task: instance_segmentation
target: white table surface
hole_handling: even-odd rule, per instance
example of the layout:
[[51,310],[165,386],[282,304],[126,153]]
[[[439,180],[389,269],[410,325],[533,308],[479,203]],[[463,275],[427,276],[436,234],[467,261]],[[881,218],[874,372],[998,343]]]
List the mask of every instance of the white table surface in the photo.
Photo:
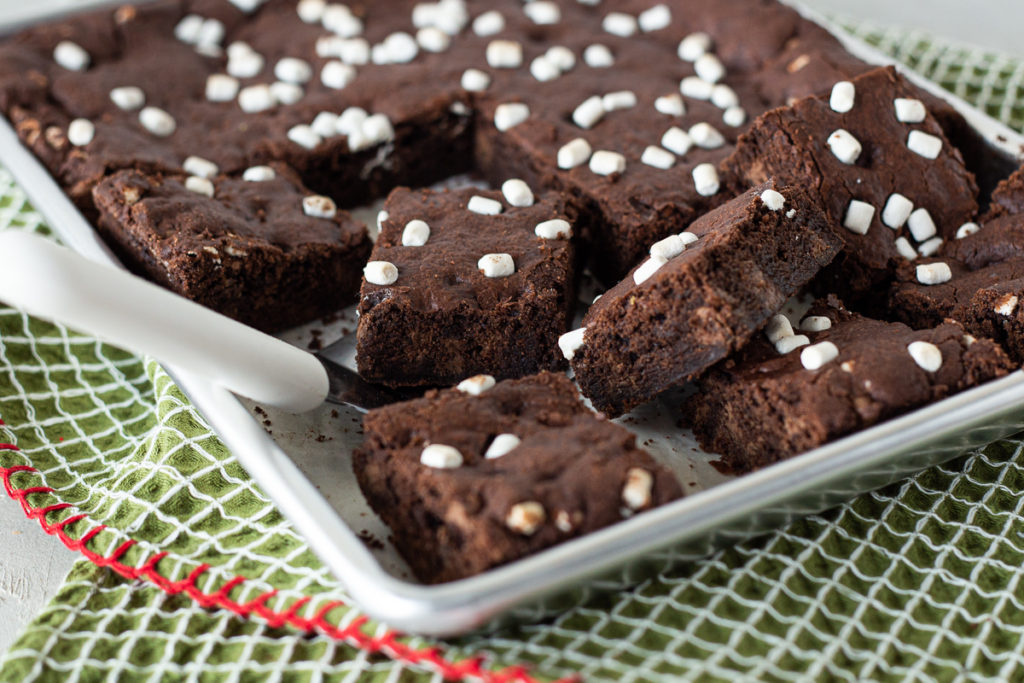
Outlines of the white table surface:
[[[870,19],[880,24],[925,30],[945,37],[1024,57],[1024,42],[1019,35],[1024,23],[1024,0],[804,0],[807,4],[825,12],[838,13],[857,18]],[[46,535],[35,520],[28,520],[16,503],[3,496],[0,500],[0,633],[0,652],[6,649],[16,636],[23,624],[30,620],[54,594],[72,563],[79,555],[66,549],[56,538]],[[0,20],[17,15],[26,4],[24,0],[0,0]],[[68,7],[81,6],[81,0],[30,0]]]

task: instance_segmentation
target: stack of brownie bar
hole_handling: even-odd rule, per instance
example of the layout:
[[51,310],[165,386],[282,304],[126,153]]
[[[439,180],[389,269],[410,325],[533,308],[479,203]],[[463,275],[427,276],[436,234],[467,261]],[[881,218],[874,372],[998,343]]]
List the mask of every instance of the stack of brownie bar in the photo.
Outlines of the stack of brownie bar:
[[[1004,374],[1024,359],[1024,246],[1024,169],[985,197],[966,161],[980,159],[957,112],[887,68],[873,68],[848,54],[829,33],[773,0],[393,0],[349,5],[321,0],[156,0],[35,27],[0,43],[0,111],[129,267],[183,295],[265,331],[282,330],[358,302],[357,367],[370,382],[427,390],[423,398],[370,412],[365,421],[366,443],[354,456],[355,473],[369,502],[394,531],[396,544],[420,579],[433,582],[461,579],[680,497],[675,476],[639,448],[629,430],[607,421],[688,382],[697,386],[679,409],[705,447],[737,473],[761,467]],[[584,270],[607,288],[572,329]],[[493,189],[419,190],[466,171]],[[819,299],[800,321],[779,314],[791,297],[809,294]],[[347,211],[387,196],[373,231]],[[571,365],[580,391],[603,416],[586,407],[563,372]]]

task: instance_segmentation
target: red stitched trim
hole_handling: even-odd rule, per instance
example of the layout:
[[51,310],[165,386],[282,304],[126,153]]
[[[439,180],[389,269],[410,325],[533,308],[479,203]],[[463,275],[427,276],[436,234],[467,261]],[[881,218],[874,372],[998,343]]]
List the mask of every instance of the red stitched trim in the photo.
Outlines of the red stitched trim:
[[[45,518],[48,513],[75,507],[68,502],[36,508],[26,500],[33,493],[52,493],[53,489],[45,486],[16,488],[10,478],[18,472],[39,472],[35,467],[19,465],[0,469],[4,489],[10,497],[18,502],[29,518],[37,519],[45,532],[58,538],[69,549],[80,553],[99,567],[109,568],[128,579],[145,579],[169,594],[185,593],[205,608],[218,607],[229,610],[245,619],[256,614],[274,629],[286,625],[307,632],[319,632],[371,653],[383,653],[398,661],[411,664],[427,664],[449,680],[477,679],[490,683],[538,683],[523,666],[511,666],[498,671],[484,669],[484,657],[473,657],[457,662],[446,659],[437,647],[417,649],[398,641],[399,633],[390,630],[379,636],[370,636],[361,630],[369,618],[361,615],[343,628],[326,621],[326,614],[345,603],[337,601],[326,604],[311,618],[300,617],[297,612],[312,600],[309,596],[302,597],[283,612],[270,609],[264,604],[277,594],[276,590],[266,592],[246,603],[239,603],[229,598],[228,594],[246,581],[246,577],[236,576],[215,592],[205,593],[197,587],[198,578],[209,569],[209,565],[201,564],[183,580],[173,581],[160,574],[155,566],[168,554],[164,552],[156,553],[138,568],[123,563],[119,560],[136,542],[132,540],[125,541],[107,557],[88,549],[87,544],[107,526],[101,525],[92,528],[79,539],[73,539],[65,533],[64,526],[88,518],[84,512],[50,525]],[[0,450],[20,451],[16,445],[1,443]],[[578,677],[569,677],[562,681],[576,681]]]

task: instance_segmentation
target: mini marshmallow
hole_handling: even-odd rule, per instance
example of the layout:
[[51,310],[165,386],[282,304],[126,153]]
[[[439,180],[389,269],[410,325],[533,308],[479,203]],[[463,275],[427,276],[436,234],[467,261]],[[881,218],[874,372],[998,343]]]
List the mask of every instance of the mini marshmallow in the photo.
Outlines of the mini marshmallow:
[[677,127],[672,127],[665,132],[661,139],[661,145],[677,155],[682,156],[686,154],[693,145],[693,141],[688,133]]
[[342,112],[338,117],[336,121],[335,127],[337,134],[346,135],[361,131],[363,124],[369,115],[365,110],[359,107],[349,107]]
[[187,190],[209,197],[214,197],[214,185],[209,179],[196,176],[189,176],[186,180],[184,185]]
[[832,110],[838,113],[844,113],[848,112],[853,108],[855,101],[855,87],[853,83],[849,81],[839,81],[833,87],[831,91],[829,103]]
[[489,43],[486,49],[486,60],[489,66],[493,68],[508,68],[515,69],[521,66],[523,58],[522,45],[516,41],[504,40],[494,40]]
[[614,62],[614,58],[612,53],[609,48],[601,44],[592,44],[585,48],[583,54],[583,61],[589,66],[593,68],[607,68],[613,66]]
[[805,348],[801,353],[801,362],[804,367],[809,370],[816,370],[835,359],[838,355],[839,351],[834,343],[827,341],[823,341]]
[[226,68],[227,73],[232,77],[241,78],[250,78],[259,74],[262,70],[265,64],[265,60],[263,56],[251,50],[250,52],[242,53],[235,57],[229,58]]
[[780,339],[793,336],[794,332],[791,322],[785,315],[775,313],[769,321],[765,329],[765,333],[768,340],[773,344],[777,343]]
[[182,18],[174,28],[174,35],[180,41],[190,44],[194,44],[198,41],[199,35],[202,30],[204,20],[201,16],[194,14],[189,14]]
[[496,10],[491,10],[483,13],[476,17],[472,24],[472,30],[478,36],[485,37],[497,34],[504,30],[505,26],[505,21],[503,15]]
[[215,102],[227,102],[232,100],[237,96],[239,89],[239,81],[235,78],[231,76],[223,74],[212,74],[207,79],[205,90],[205,96],[208,101]]
[[332,137],[337,134],[337,127],[338,115],[332,112],[323,111],[318,113],[310,125],[310,127],[315,133],[323,138],[327,138]]
[[697,76],[707,82],[714,84],[721,80],[726,74],[726,70],[723,64],[719,58],[713,54],[709,53],[705,53],[696,59],[694,63],[694,69]]
[[528,185],[522,179],[509,179],[502,184],[501,191],[507,202],[514,207],[528,207],[533,205],[534,201],[534,194]]
[[678,94],[672,94],[656,98],[654,105],[656,110],[660,113],[671,116],[683,116],[687,112],[682,97]]
[[340,39],[337,45],[335,54],[343,63],[351,65],[364,65],[369,63],[371,55],[371,48],[368,42],[362,38],[351,38],[347,39]]
[[1009,294],[1004,294],[997,302],[993,310],[997,314],[1003,316],[1011,316],[1019,303],[1019,298],[1015,295]]
[[626,90],[622,91],[618,91],[606,94],[601,98],[604,109],[608,112],[635,107],[637,103],[636,95],[631,91]]
[[896,98],[894,101],[894,109],[897,120],[904,123],[920,123],[924,121],[926,117],[926,110],[924,105],[919,99]]
[[414,37],[405,32],[399,31],[389,34],[383,42],[371,48],[371,61],[377,64],[405,64],[414,60],[419,51],[419,46]]
[[907,346],[907,350],[910,356],[919,367],[927,372],[933,373],[937,371],[941,368],[943,361],[941,350],[935,345],[931,343],[923,341],[916,341],[911,343]]
[[831,319],[826,316],[808,316],[800,322],[800,329],[804,331],[813,332],[818,332],[830,329],[832,325]]
[[486,374],[479,374],[461,381],[456,385],[456,389],[462,392],[472,395],[477,396],[494,387],[497,382],[493,376]]
[[456,448],[441,444],[430,444],[423,449],[421,453],[420,460],[421,464],[431,468],[444,469],[458,468],[463,464],[464,460],[463,456]]
[[683,241],[685,245],[688,245],[698,241],[699,237],[695,234],[691,232],[685,231],[679,234]]
[[343,89],[353,81],[357,74],[355,67],[338,60],[331,60],[323,65],[320,76],[321,83],[325,86],[332,89]]
[[647,146],[641,156],[641,163],[650,166],[664,170],[671,168],[675,164],[676,158],[672,153],[660,147],[654,146]]
[[533,501],[514,504],[505,518],[506,526],[511,530],[526,536],[531,536],[537,531],[546,519],[546,515],[543,507],[540,503]]
[[605,113],[603,102],[601,96],[591,96],[578,105],[573,112],[572,117],[575,124],[584,129],[589,129],[602,119]]
[[627,470],[626,481],[621,493],[621,498],[624,504],[631,510],[639,510],[651,505],[654,479],[650,472],[644,469],[636,467],[632,467]]
[[73,71],[83,71],[87,69],[91,62],[91,58],[87,51],[77,44],[68,40],[63,40],[56,44],[53,53],[54,61],[63,68]]
[[854,136],[844,129],[837,129],[827,138],[827,143],[835,156],[844,164],[853,164],[861,154],[862,148],[861,144]]
[[494,119],[495,126],[499,131],[504,132],[522,123],[528,119],[530,114],[530,109],[526,104],[520,103],[505,103],[497,106],[495,110]]
[[937,262],[935,263],[918,265],[916,268],[916,278],[919,283],[926,285],[930,285],[941,284],[949,281],[952,277],[952,273],[948,264],[944,262]]
[[223,39],[226,29],[223,23],[217,19],[207,18],[203,22],[196,39],[197,48],[208,48],[218,46]]
[[525,15],[534,23],[538,25],[549,25],[558,23],[561,19],[561,15],[559,7],[555,3],[548,0],[535,0],[524,5],[523,10]]
[[761,193],[760,198],[765,207],[772,211],[780,211],[785,205],[785,197],[777,191],[772,189],[767,189]]
[[145,94],[142,89],[134,86],[124,86],[115,88],[110,91],[110,100],[120,109],[126,111],[131,111],[141,108],[144,104],[146,99]]
[[914,248],[906,238],[901,236],[896,238],[893,245],[896,247],[898,253],[906,259],[912,261],[916,259],[918,255]]
[[572,50],[564,46],[556,45],[551,47],[545,52],[544,57],[562,72],[567,72],[573,69],[576,63],[576,58]]
[[491,80],[490,76],[486,73],[477,69],[470,68],[465,71],[461,78],[461,87],[467,91],[476,92],[480,92],[485,90],[489,87]]
[[736,106],[727,108],[723,113],[722,118],[723,123],[734,128],[742,126],[746,122],[747,116],[746,112],[742,107]]
[[680,82],[680,91],[682,95],[695,99],[702,100],[709,100],[713,91],[714,85],[696,76],[690,76],[683,78]]
[[636,33],[638,26],[636,18],[628,14],[620,12],[611,12],[606,15],[602,21],[602,29],[608,33],[621,37],[630,37]]
[[325,0],[299,0],[296,8],[299,19],[305,23],[315,24],[321,21],[326,5]]
[[240,108],[247,113],[257,113],[274,107],[277,103],[269,86],[264,84],[243,87],[238,94],[238,103]]
[[392,263],[385,261],[370,261],[365,266],[363,272],[365,280],[371,284],[382,286],[387,286],[393,284],[397,281],[399,273],[397,267]]
[[68,141],[74,146],[80,147],[88,145],[94,139],[95,133],[95,125],[89,120],[83,118],[79,118],[71,121],[68,127],[67,134]]
[[276,177],[276,172],[269,166],[262,165],[250,167],[243,172],[243,180],[250,182],[264,182],[272,180]]
[[531,74],[537,81],[546,82],[556,79],[561,75],[561,70],[545,55],[540,55],[531,62],[529,70]]
[[292,57],[283,57],[275,65],[274,70],[274,74],[277,79],[284,82],[299,84],[303,84],[310,81],[313,73],[312,68],[309,63],[304,60]]
[[572,231],[571,224],[567,221],[563,219],[550,219],[537,224],[534,231],[536,236],[546,239],[568,239],[571,235]]
[[278,81],[270,85],[270,91],[275,101],[280,104],[289,105],[294,104],[302,99],[304,92],[303,88],[297,84]]
[[499,201],[478,195],[474,195],[469,200],[467,204],[467,209],[472,212],[483,215],[496,215],[502,213],[503,207]]
[[694,181],[696,191],[702,196],[712,196],[717,193],[720,187],[720,183],[717,170],[713,164],[709,163],[702,163],[695,167],[692,172],[692,176]]
[[712,104],[721,109],[727,109],[739,105],[739,98],[735,91],[729,86],[722,84],[716,84],[711,88],[710,100]]
[[431,232],[429,225],[423,220],[415,219],[408,222],[404,227],[401,240],[402,246],[413,247],[425,246],[430,236]]
[[521,441],[516,435],[508,433],[504,433],[496,436],[488,447],[484,455],[485,459],[495,459],[506,455],[520,445]]
[[623,173],[626,167],[626,159],[624,155],[616,152],[605,150],[599,150],[594,152],[589,161],[589,168],[593,173],[604,176]]
[[[390,121],[386,115],[382,113],[378,113],[366,117],[360,126],[360,132],[357,147],[363,149],[393,140],[395,135],[393,127]],[[350,138],[350,150],[353,145],[353,140]]]
[[980,230],[980,226],[976,223],[972,222],[967,222],[960,226],[957,230],[955,235],[956,239],[962,239],[972,234],[976,233]]
[[693,125],[687,133],[695,145],[705,149],[715,149],[725,144],[725,138],[719,131],[709,124],[705,122],[701,122]]
[[639,285],[648,279],[663,266],[669,261],[667,259],[657,256],[652,256],[633,272],[633,279],[635,284]]
[[586,328],[582,327],[565,333],[560,336],[557,343],[565,358],[571,361],[574,357],[575,353],[583,346]]
[[288,139],[306,149],[312,150],[322,142],[322,138],[308,125],[304,124],[300,124],[290,128],[287,132]]
[[940,237],[933,237],[918,246],[918,253],[923,257],[928,257],[934,255],[941,247],[943,243],[943,239]]
[[910,132],[907,141],[907,147],[912,151],[928,159],[936,159],[941,152],[943,144],[941,138],[921,131],[914,130]]
[[652,32],[666,28],[670,25],[672,17],[671,12],[668,6],[663,4],[658,4],[640,13],[638,17],[638,25],[641,31],[646,32]]
[[176,123],[173,117],[165,111],[156,107],[148,106],[140,110],[139,117],[140,124],[148,131],[152,134],[158,137],[167,137],[174,133],[176,129]]
[[591,158],[592,150],[590,145],[584,138],[577,138],[562,146],[557,153],[557,163],[559,168],[564,169],[570,169],[580,165],[586,162]]
[[436,27],[431,26],[419,29],[416,34],[415,39],[420,48],[428,52],[435,53],[440,53],[446,51],[451,46],[451,37],[446,33]]
[[882,222],[889,227],[895,229],[901,228],[906,222],[913,211],[913,203],[906,197],[898,193],[894,193],[890,195],[882,212],[881,217]]
[[189,156],[184,161],[182,167],[185,172],[192,175],[204,178],[210,178],[216,175],[219,171],[218,165],[213,162],[197,156]]
[[377,230],[379,231],[382,229],[383,225],[389,218],[389,213],[385,210],[380,210],[377,214],[375,221]]
[[682,236],[677,235],[671,235],[653,244],[650,248],[649,252],[652,257],[660,258],[668,261],[682,253],[686,247],[686,243]]
[[809,345],[810,341],[806,335],[798,335],[794,334],[780,339],[774,344],[777,353],[781,355],[786,355],[796,349],[805,346]]
[[515,266],[513,258],[510,254],[504,253],[493,253],[486,254],[478,260],[477,267],[486,277],[493,278],[508,277],[515,273]]
[[847,210],[843,223],[844,227],[852,232],[863,235],[867,233],[869,229],[876,210],[874,206],[865,202],[853,199],[849,204]]
[[923,242],[933,237],[937,234],[937,229],[928,211],[922,207],[913,211],[908,218],[907,223],[909,229],[914,239],[918,242]]
[[706,53],[711,49],[712,41],[711,37],[707,33],[701,32],[697,32],[688,35],[682,39],[678,46],[677,51],[678,56],[681,60],[686,61],[693,62]]
[[353,38],[363,33],[363,25],[361,20],[353,15],[351,11],[347,6],[339,4],[329,4],[325,9],[320,21],[324,28],[344,38]]
[[303,198],[302,203],[303,211],[305,215],[316,218],[331,219],[335,217],[337,210],[335,203],[331,198],[321,195],[311,195]]

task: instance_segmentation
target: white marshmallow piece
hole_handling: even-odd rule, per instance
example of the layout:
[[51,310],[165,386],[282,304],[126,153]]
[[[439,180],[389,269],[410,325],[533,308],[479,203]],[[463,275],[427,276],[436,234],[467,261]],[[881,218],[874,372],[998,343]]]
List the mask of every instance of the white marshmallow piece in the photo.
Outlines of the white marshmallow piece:
[[268,85],[264,84],[260,84],[242,88],[238,95],[238,103],[240,108],[247,113],[257,113],[274,107],[277,103],[272,91]]
[[918,253],[923,257],[929,257],[937,253],[943,243],[943,239],[940,237],[933,237],[918,246]]
[[561,74],[561,70],[545,55],[540,55],[530,62],[530,74],[539,82],[547,82],[558,78]]
[[702,196],[713,196],[720,190],[720,182],[717,170],[713,164],[707,163],[702,163],[695,167],[692,172],[692,176],[694,181],[696,191]]
[[486,254],[478,260],[477,267],[486,277],[495,278],[508,277],[515,273],[515,266],[513,258],[510,254],[504,253],[493,253]]
[[765,334],[770,343],[776,344],[781,339],[793,336],[794,332],[791,322],[785,315],[775,313],[769,321],[765,329]]
[[231,76],[224,74],[212,74],[207,79],[205,90],[205,96],[208,101],[213,102],[226,102],[234,100],[238,93],[240,85],[238,80]]
[[202,30],[204,20],[201,16],[194,14],[189,14],[182,18],[175,27],[174,32],[175,37],[180,41],[189,44],[194,44],[198,41],[200,33]]
[[505,519],[506,526],[513,531],[528,536],[533,536],[547,518],[543,507],[540,503],[533,501],[528,501],[513,505]]
[[310,125],[310,127],[315,133],[323,138],[327,138],[332,137],[337,134],[337,127],[338,115],[332,112],[323,111],[318,113]]
[[572,70],[575,66],[576,62],[576,58],[572,50],[564,46],[556,45],[549,48],[544,54],[545,58],[559,69],[563,73]]
[[503,207],[499,201],[478,195],[474,195],[469,200],[467,204],[467,209],[472,212],[482,215],[497,215],[503,212]]
[[499,131],[504,132],[522,123],[528,119],[530,114],[530,109],[526,104],[520,103],[502,103],[495,108],[494,121],[495,126]]
[[706,149],[715,149],[725,144],[725,138],[719,131],[709,124],[705,122],[701,122],[693,125],[689,130],[688,134],[692,141],[699,147]]
[[729,86],[722,84],[716,84],[711,88],[710,100],[712,104],[721,109],[728,109],[739,105],[739,98],[735,91]]
[[120,109],[126,111],[132,111],[141,108],[145,103],[146,97],[142,89],[134,86],[123,86],[115,88],[110,91],[110,100]]
[[184,161],[182,167],[185,172],[192,175],[204,178],[213,178],[219,171],[218,165],[213,162],[197,156],[189,156]]
[[572,233],[571,223],[563,219],[550,219],[537,224],[535,227],[535,235],[544,239],[569,239]]
[[707,33],[701,32],[697,32],[688,35],[682,39],[677,48],[677,55],[682,61],[694,62],[699,58],[710,50],[712,45],[712,39]]
[[614,57],[610,49],[606,46],[602,44],[592,44],[585,48],[583,54],[583,62],[592,68],[607,68],[614,65]]
[[269,166],[261,165],[247,168],[243,173],[243,180],[250,182],[266,182],[276,178],[276,172]]
[[713,92],[714,86],[713,84],[696,76],[687,76],[680,81],[680,91],[682,95],[695,99],[702,100],[709,100]]
[[574,357],[576,352],[583,346],[584,342],[586,328],[582,327],[565,333],[560,336],[557,343],[563,355],[566,359],[571,361]]
[[415,219],[408,222],[404,227],[401,240],[402,246],[413,247],[420,247],[425,245],[429,239],[431,232],[429,225],[424,221],[419,219]]
[[502,184],[501,191],[507,202],[514,207],[528,207],[533,205],[534,201],[534,194],[528,185],[522,179],[509,179]]
[[322,138],[313,130],[311,126],[304,124],[300,124],[290,128],[287,132],[287,138],[291,141],[306,149],[312,150],[322,142]]
[[913,211],[908,218],[907,223],[909,229],[916,242],[923,242],[933,237],[937,234],[937,230],[932,218],[927,210],[922,207]]
[[931,343],[923,341],[916,341],[911,343],[907,346],[907,350],[910,356],[919,367],[927,372],[932,373],[937,371],[941,368],[943,361],[941,350],[935,345]]
[[[362,38],[350,38],[348,39],[339,39],[335,54],[343,63],[353,65],[364,65],[370,62],[371,48],[368,42]],[[319,55],[322,56],[331,56],[329,55]]]
[[876,210],[874,206],[868,203],[854,199],[849,203],[843,223],[844,227],[854,233],[863,235],[867,233],[869,229]]
[[590,129],[604,117],[605,111],[602,98],[596,95],[588,98],[575,108],[572,115],[572,119],[576,125],[584,129]]
[[721,80],[726,74],[726,70],[723,64],[719,58],[713,54],[709,53],[705,53],[696,59],[694,63],[694,69],[697,76],[706,82],[714,84]]
[[777,191],[772,189],[767,189],[761,193],[760,198],[765,207],[772,211],[778,211],[785,207],[785,197]]
[[684,251],[686,247],[686,243],[682,236],[675,234],[667,237],[655,243],[650,247],[649,252],[651,256],[663,259],[667,261],[673,259]]
[[901,236],[896,238],[893,245],[896,247],[898,253],[907,260],[912,261],[916,259],[918,255],[914,248],[906,238]]
[[670,116],[681,116],[685,115],[686,111],[685,105],[682,98],[679,94],[671,94],[656,98],[654,105],[656,110],[660,113]]
[[780,339],[774,344],[776,351],[781,355],[785,355],[798,348],[809,345],[810,339],[805,335],[798,335],[794,334]]
[[419,29],[416,34],[415,39],[420,48],[427,52],[434,53],[440,53],[448,50],[451,44],[451,37],[446,33],[437,27],[432,26]]
[[652,256],[633,272],[633,280],[636,285],[640,285],[648,279],[663,266],[669,261],[661,256]]
[[534,0],[523,6],[524,14],[534,23],[538,25],[548,25],[557,24],[561,19],[561,14],[558,5],[548,0]]
[[522,65],[523,57],[522,46],[519,42],[507,40],[494,40],[489,43],[486,49],[486,60],[489,66],[493,68],[505,68],[514,69],[518,68]]
[[913,211],[913,203],[906,197],[898,193],[894,193],[890,195],[882,212],[881,217],[882,222],[889,227],[895,229],[901,228],[906,222]]
[[1018,305],[1019,299],[1016,295],[1006,294],[999,299],[993,310],[997,314],[1003,316],[1011,316],[1014,312]]
[[665,132],[661,139],[661,145],[677,155],[682,156],[686,154],[693,145],[693,141],[688,133],[677,127],[672,127]]
[[835,156],[844,164],[853,164],[861,154],[862,148],[861,144],[854,136],[844,129],[837,129],[827,138],[827,143]]
[[834,343],[827,341],[823,341],[805,348],[801,353],[801,364],[808,370],[815,370],[819,369],[836,358],[839,354],[839,350]]
[[461,87],[465,90],[473,92],[479,92],[484,91],[489,87],[491,80],[490,76],[484,72],[477,69],[470,68],[465,71],[461,78]]
[[276,103],[287,105],[294,104],[302,99],[304,92],[303,88],[299,85],[281,81],[277,81],[270,85],[270,91]]
[[923,103],[919,99],[897,98],[894,101],[894,109],[897,120],[904,123],[920,123],[924,121],[926,117],[926,109]]
[[229,75],[238,78],[250,78],[256,76],[262,71],[265,64],[265,60],[263,56],[253,51],[240,53],[236,56],[230,57],[226,66],[226,70]]
[[399,273],[397,267],[392,263],[385,261],[370,261],[365,266],[363,272],[365,280],[371,284],[382,286],[387,286],[393,284],[397,281]]
[[486,450],[484,456],[487,459],[494,459],[502,457],[506,455],[520,445],[521,441],[516,435],[509,433],[504,433],[496,436]]
[[641,157],[641,163],[659,169],[666,170],[670,168],[675,164],[676,158],[672,153],[660,147],[651,145],[646,147]]
[[637,20],[638,25],[641,31],[645,32],[651,32],[661,30],[669,26],[672,19],[671,11],[667,5],[661,4],[652,7],[640,13]]
[[629,37],[637,33],[638,25],[636,18],[631,15],[620,12],[611,12],[606,15],[602,21],[602,29],[608,33],[621,37]]
[[605,150],[599,150],[594,152],[590,159],[589,166],[590,170],[595,174],[605,176],[624,173],[626,166],[626,159],[624,155],[616,152]]
[[363,30],[362,20],[352,14],[351,10],[347,6],[340,4],[328,4],[325,9],[321,18],[321,22],[324,28],[344,38],[351,38],[360,35]]
[[311,217],[325,219],[333,219],[338,211],[334,201],[330,198],[322,195],[311,195],[303,198],[302,202],[302,206],[304,214]]
[[937,158],[941,152],[943,144],[941,138],[921,131],[913,130],[908,134],[907,145],[908,149],[927,159],[933,160]]
[[140,111],[139,118],[140,124],[153,135],[159,137],[167,137],[173,134],[176,129],[176,123],[173,117],[165,111],[156,107],[148,106]]
[[916,278],[919,283],[926,285],[932,285],[941,284],[949,281],[952,277],[952,273],[948,264],[944,262],[937,262],[935,263],[918,265],[915,270]]
[[497,34],[504,30],[505,26],[505,21],[503,15],[496,10],[489,10],[476,17],[472,24],[472,31],[478,36],[485,37]]
[[68,141],[74,146],[81,147],[88,145],[94,139],[95,133],[95,125],[87,119],[79,118],[71,121],[68,127],[67,134]]
[[980,230],[980,226],[976,223],[972,222],[967,222],[960,226],[957,230],[955,234],[956,239],[962,239],[972,234],[976,233]]
[[831,319],[826,316],[808,316],[800,322],[800,329],[804,331],[813,332],[820,332],[830,329],[832,325]]
[[193,192],[209,197],[214,197],[214,185],[209,179],[196,176],[189,176],[185,182],[185,188]]
[[320,76],[321,83],[328,88],[339,90],[345,88],[354,80],[357,74],[355,67],[338,60],[331,60],[323,65]]
[[60,66],[68,70],[75,71],[83,71],[87,69],[91,62],[91,58],[87,51],[78,44],[68,40],[63,40],[56,45],[53,52],[54,61]]
[[477,396],[494,387],[497,382],[493,376],[486,374],[479,374],[461,381],[456,385],[456,389],[467,394]]
[[441,444],[430,444],[421,451],[420,462],[425,466],[437,469],[451,469],[460,467],[463,463],[464,459],[461,453],[456,448]]
[[654,479],[650,472],[642,468],[632,467],[627,470],[626,481],[621,493],[621,498],[626,507],[632,510],[639,510],[649,506],[651,502]]
[[637,99],[634,92],[627,90],[606,93],[601,99],[604,108],[606,112],[610,112],[634,107],[637,103]]
[[839,81],[833,87],[831,91],[829,103],[832,110],[838,113],[844,113],[848,112],[853,108],[855,101],[855,87],[853,83],[849,81]]
[[311,24],[320,23],[326,6],[325,0],[300,0],[297,5],[297,13],[301,21]]
[[722,118],[723,123],[734,128],[742,126],[746,122],[747,116],[745,109],[739,106],[728,107],[723,113]]
[[368,113],[362,108],[353,106],[346,109],[338,116],[335,125],[336,134],[346,135],[346,136],[361,132],[362,126],[368,117]]
[[590,159],[592,153],[592,149],[589,143],[583,138],[577,138],[562,146],[557,153],[557,163],[560,169],[570,169],[580,165],[586,162]]
[[274,75],[280,81],[297,84],[304,84],[311,80],[313,71],[309,63],[304,60],[292,57],[284,57],[277,62],[274,68]]

